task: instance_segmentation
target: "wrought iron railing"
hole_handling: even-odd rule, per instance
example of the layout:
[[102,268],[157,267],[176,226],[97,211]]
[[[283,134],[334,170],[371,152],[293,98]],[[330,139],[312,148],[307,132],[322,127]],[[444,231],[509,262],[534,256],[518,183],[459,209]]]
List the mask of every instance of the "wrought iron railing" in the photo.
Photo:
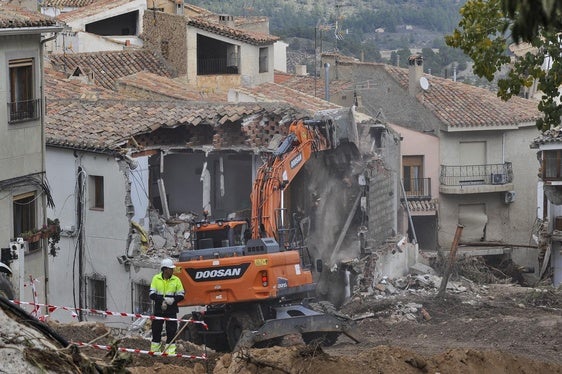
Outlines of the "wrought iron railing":
[[512,162],[507,162],[502,164],[470,165],[455,166],[441,165],[440,182],[441,185],[452,186],[477,185],[501,185],[513,182]]
[[25,121],[38,119],[40,114],[40,99],[34,99],[25,101],[9,102],[8,105],[8,116],[9,114],[8,122],[13,123]]
[[230,74],[239,74],[239,61],[229,62],[229,59],[225,58],[207,58],[203,59],[197,59],[197,75],[207,75]]
[[431,178],[405,178],[403,181],[405,194],[408,199],[431,199]]

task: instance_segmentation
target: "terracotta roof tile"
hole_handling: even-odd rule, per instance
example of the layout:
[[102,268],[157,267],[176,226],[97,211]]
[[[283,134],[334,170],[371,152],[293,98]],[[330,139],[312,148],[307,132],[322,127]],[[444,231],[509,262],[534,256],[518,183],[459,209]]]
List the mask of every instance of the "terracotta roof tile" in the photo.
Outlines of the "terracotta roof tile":
[[0,29],[26,28],[31,27],[35,27],[56,26],[57,22],[54,18],[35,12],[25,9],[0,1]]
[[252,104],[187,103],[178,101],[164,101],[160,102],[108,100],[87,101],[73,100],[50,100],[47,107],[46,126],[47,144],[52,146],[73,147],[82,149],[111,150],[118,151],[133,136],[140,147],[163,146],[197,147],[210,146],[217,148],[231,148],[251,150],[258,148],[265,148],[276,134],[286,135],[288,125],[292,119],[310,115],[312,113],[297,110],[287,105]]
[[263,102],[285,102],[297,108],[308,110],[317,111],[327,109],[339,108],[339,106],[320,98],[315,97],[304,92],[300,91],[275,83],[264,83],[252,88],[241,87],[232,90],[253,97],[256,101]]
[[[324,79],[316,78],[309,76],[303,76],[275,71],[274,78],[274,82],[301,92],[304,92],[312,96],[315,96],[322,99],[325,95],[325,84]],[[336,94],[345,91],[352,91],[354,86],[353,82],[338,80],[334,80],[330,82],[330,94]]]
[[78,67],[90,69],[93,73],[95,82],[105,88],[110,89],[116,89],[116,81],[120,78],[143,71],[147,71],[159,75],[167,77],[172,77],[172,71],[167,68],[166,64],[152,53],[146,50],[141,49],[137,50],[109,51],[100,52],[67,54],[53,54],[49,56],[52,66],[57,70],[70,74]]
[[438,201],[437,199],[433,199],[431,200],[408,200],[408,208],[412,213],[425,212],[437,212],[438,208]]
[[[537,106],[537,101],[518,97],[514,97],[507,101],[503,101],[494,93],[486,89],[429,75],[425,75],[430,84],[429,89],[417,95],[418,101],[432,112],[445,124],[450,127],[454,127],[505,126],[513,126],[525,122],[533,122],[540,116]],[[408,70],[388,65],[383,65],[387,72],[407,91],[408,87]]]
[[80,19],[86,17],[95,15],[101,12],[116,8],[120,6],[128,3],[134,0],[100,0],[98,1],[94,1],[87,5],[75,10],[69,12],[63,13],[57,17],[66,23],[73,20]]
[[227,93],[200,89],[172,79],[144,71],[143,71],[121,78],[117,79],[118,89],[130,92],[138,92],[141,96],[144,92],[146,97],[158,98],[162,99],[167,98],[178,100],[215,102],[227,102]]
[[227,26],[219,23],[219,15],[210,16],[189,18],[188,17],[187,24],[193,27],[203,30],[211,32],[215,34],[228,37],[232,39],[242,41],[252,45],[268,45],[272,44],[280,39],[279,37],[264,33],[252,31],[248,31]]
[[96,100],[101,99],[126,99],[126,97],[114,91],[103,88],[94,84],[89,84],[78,79],[69,79],[66,74],[57,71],[46,65],[44,72],[45,86],[45,95],[47,103],[51,100],[64,99]]
[[78,8],[82,7],[87,6],[99,0],[44,0],[41,4],[42,7],[52,7],[61,8],[65,7],[74,8]]
[[538,148],[540,145],[550,143],[558,143],[562,142],[562,124],[552,128],[545,131],[542,131],[540,135],[534,139],[531,144],[531,148]]

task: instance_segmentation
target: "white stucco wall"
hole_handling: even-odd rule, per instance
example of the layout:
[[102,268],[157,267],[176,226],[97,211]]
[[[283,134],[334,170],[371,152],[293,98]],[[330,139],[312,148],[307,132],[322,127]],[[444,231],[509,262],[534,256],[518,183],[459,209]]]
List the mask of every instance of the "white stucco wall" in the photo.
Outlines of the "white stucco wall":
[[[54,148],[47,148],[47,172],[56,206],[47,213],[50,218],[59,218],[62,229],[78,228],[77,215],[77,193],[78,167],[83,168],[86,198],[89,190],[88,175],[104,176],[104,210],[89,210],[89,201],[85,203],[84,217],[84,239],[83,248],[84,276],[89,276],[96,273],[106,277],[107,310],[125,312],[132,309],[130,294],[129,274],[116,258],[126,253],[126,243],[129,226],[125,203],[127,180],[122,170],[114,158],[107,155],[79,152],[74,156],[73,151]],[[59,306],[78,307],[78,236],[74,235],[62,237],[59,245],[60,249],[55,257],[49,256],[51,304]],[[91,321],[102,321],[116,326],[130,321],[113,317],[107,318],[84,314],[85,319]],[[53,318],[62,321],[75,320],[70,313],[59,310],[53,313]],[[84,298],[86,308],[90,305],[88,294]]]
[[[506,204],[504,198],[504,192],[488,192],[490,193],[440,195],[440,219],[439,240],[442,248],[449,249],[452,242],[458,221],[459,205],[464,204],[485,204],[486,213],[488,217],[488,223],[486,229],[486,241],[501,241],[508,244],[527,246],[530,244],[531,232],[536,216],[536,202],[537,168],[536,151],[529,148],[531,141],[539,134],[533,124],[515,130],[499,131],[487,131],[452,133],[442,133],[441,144],[441,163],[445,165],[460,165],[459,142],[464,141],[486,141],[486,148],[487,164],[511,162],[514,176],[513,184],[516,197],[514,203]],[[538,267],[536,250],[527,248],[515,248],[512,253],[512,258],[517,264]]]
[[274,43],[274,69],[283,72],[287,72],[287,50],[288,44],[282,41],[278,41]]
[[[34,99],[41,98],[40,86],[41,76],[40,47],[40,34],[0,36],[0,104],[0,159],[0,180],[7,180],[41,172],[43,168],[42,137],[42,131],[40,119],[30,121],[8,124],[8,108],[7,103],[11,101],[10,97],[9,76],[9,61],[14,59],[33,58]],[[0,243],[3,248],[7,248],[14,237],[14,224],[13,209],[14,197],[24,193],[35,192],[37,197],[36,204],[37,229],[43,222],[43,208],[45,201],[45,196],[37,187],[29,183],[25,183],[21,185],[0,190]],[[37,280],[36,287],[39,302],[45,302],[46,293],[45,286],[46,281],[44,264],[45,252],[41,250],[37,250],[24,256],[22,282],[14,279],[15,284],[25,283],[28,287],[24,287],[21,294],[26,301],[32,301],[32,289],[29,276]]]
[[139,11],[139,16],[137,24],[137,35],[142,34],[142,20],[144,12],[147,8],[147,2],[144,0],[133,0],[116,7],[107,7],[103,10],[101,10],[95,14],[76,19],[71,19],[66,22],[74,31],[85,31],[86,25],[91,23],[132,12]]
[[149,185],[149,177],[148,156],[135,158],[134,161],[137,165],[135,169],[131,171],[131,199],[134,206],[134,215],[132,219],[143,227],[148,228],[147,210],[149,205],[148,197]]
[[14,59],[33,58],[34,68],[33,72],[35,81],[33,98],[41,98],[40,89],[41,69],[39,47],[39,35],[12,36],[0,37],[0,103],[0,151],[0,179],[8,179],[42,171],[42,154],[41,124],[40,119],[10,124],[7,123],[8,116],[6,103],[10,102],[9,71],[9,61]]

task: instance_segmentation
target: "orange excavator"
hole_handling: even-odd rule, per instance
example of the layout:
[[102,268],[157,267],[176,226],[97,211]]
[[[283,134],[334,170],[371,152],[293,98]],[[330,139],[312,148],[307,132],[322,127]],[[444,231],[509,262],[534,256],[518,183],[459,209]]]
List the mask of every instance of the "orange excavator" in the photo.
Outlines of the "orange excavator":
[[[300,119],[291,123],[288,134],[278,148],[258,170],[251,193],[252,213],[250,220],[210,220],[206,215],[202,221],[194,222],[192,236],[193,248],[182,252],[176,265],[176,274],[181,280],[186,290],[186,299],[180,303],[181,307],[205,307],[184,317],[205,322],[208,328],[204,329],[201,324],[190,324],[184,328],[182,338],[197,344],[204,344],[218,351],[232,351],[247,347],[273,345],[287,334],[300,334],[306,344],[314,340],[326,345],[333,344],[341,333],[358,342],[359,338],[352,321],[330,312],[328,303],[314,300],[316,285],[313,280],[313,271],[322,272],[322,260],[313,261],[305,244],[298,222],[289,213],[285,203],[287,188],[308,160],[319,152],[337,152],[339,148],[356,149],[357,131],[351,110],[320,112],[315,119]],[[345,162],[349,161],[349,150],[342,156]]]

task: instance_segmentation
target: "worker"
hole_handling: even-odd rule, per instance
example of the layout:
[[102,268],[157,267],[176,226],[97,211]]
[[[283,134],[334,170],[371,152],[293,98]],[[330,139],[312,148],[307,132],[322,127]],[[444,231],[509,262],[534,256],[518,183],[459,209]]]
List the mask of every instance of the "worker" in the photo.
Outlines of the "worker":
[[[172,260],[167,258],[161,261],[161,272],[153,276],[151,283],[149,296],[154,302],[154,315],[158,317],[164,317],[176,319],[179,311],[177,303],[184,299],[185,293],[183,286],[179,278],[173,274],[175,266]],[[153,319],[152,324],[152,339],[150,351],[155,352],[160,352],[163,347],[161,341],[162,331],[165,321],[166,325],[166,336],[167,346],[164,353],[172,354],[176,354],[176,346],[172,341],[177,331],[177,320],[172,320]]]

